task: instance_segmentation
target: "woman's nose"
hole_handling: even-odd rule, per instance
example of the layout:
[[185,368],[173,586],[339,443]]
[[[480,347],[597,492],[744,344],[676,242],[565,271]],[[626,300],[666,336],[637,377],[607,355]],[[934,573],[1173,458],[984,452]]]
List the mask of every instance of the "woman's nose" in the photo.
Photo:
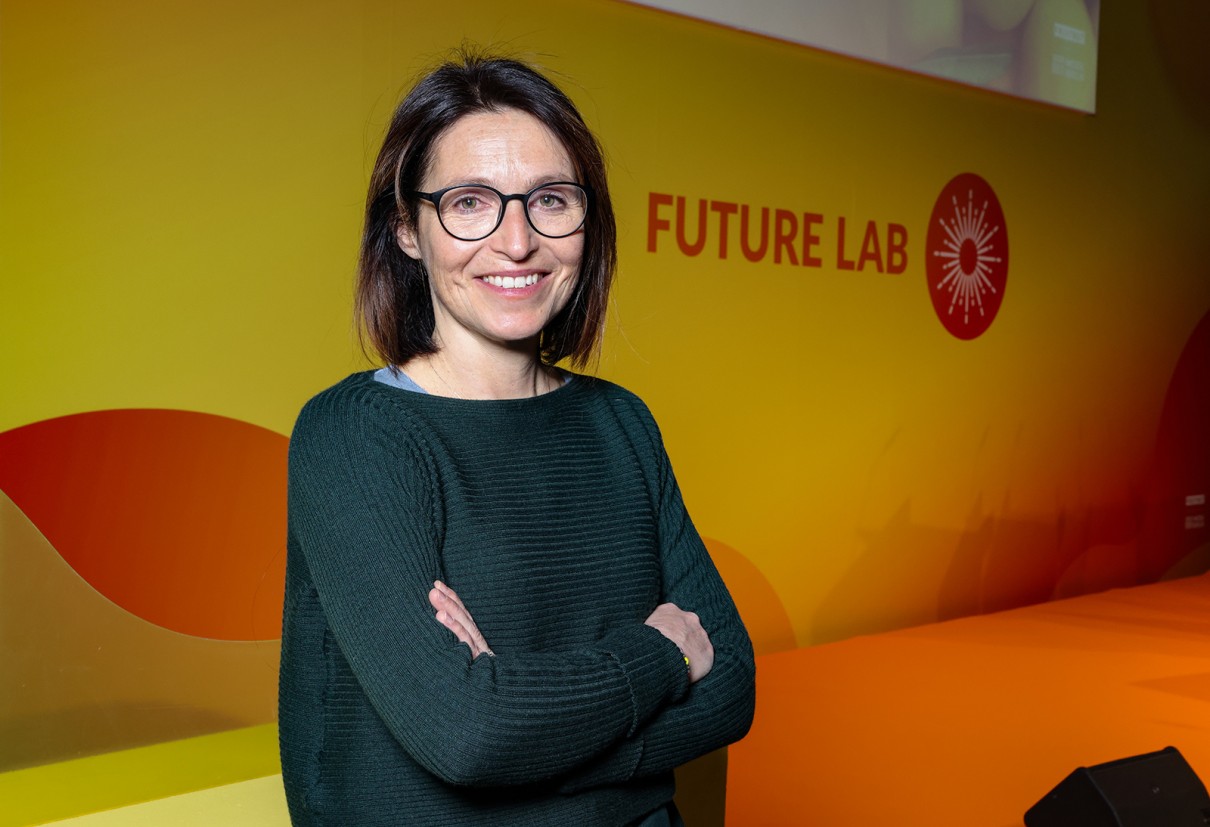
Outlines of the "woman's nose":
[[492,237],[499,245],[502,251],[512,259],[520,260],[529,256],[536,247],[538,235],[528,221],[523,203],[519,201],[506,203],[501,223]]

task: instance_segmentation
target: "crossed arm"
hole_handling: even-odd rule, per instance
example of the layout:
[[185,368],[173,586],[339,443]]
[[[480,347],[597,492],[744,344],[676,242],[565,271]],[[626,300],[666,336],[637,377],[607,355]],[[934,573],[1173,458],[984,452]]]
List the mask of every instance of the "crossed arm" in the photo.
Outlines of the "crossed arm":
[[[690,684],[694,684],[706,676],[712,669],[714,657],[713,646],[696,613],[682,610],[673,603],[662,603],[643,622],[654,628],[676,645],[686,659]],[[437,620],[470,648],[473,659],[482,655],[495,656],[469,611],[453,589],[437,580],[428,595]]]

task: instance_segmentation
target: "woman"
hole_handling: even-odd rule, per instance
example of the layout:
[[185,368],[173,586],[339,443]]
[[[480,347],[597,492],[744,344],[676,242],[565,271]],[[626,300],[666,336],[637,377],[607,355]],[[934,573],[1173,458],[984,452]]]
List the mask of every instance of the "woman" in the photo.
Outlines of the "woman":
[[359,271],[358,311],[371,343],[390,367],[352,376],[307,403],[296,425],[290,448],[288,560],[280,692],[281,766],[294,825],[675,825],[672,768],[743,736],[754,712],[754,667],[748,635],[682,504],[656,425],[640,400],[615,385],[554,367],[562,359],[583,366],[598,345],[615,259],[615,227],[600,150],[572,103],[542,75],[513,60],[466,57],[424,76],[396,111],[372,175]]

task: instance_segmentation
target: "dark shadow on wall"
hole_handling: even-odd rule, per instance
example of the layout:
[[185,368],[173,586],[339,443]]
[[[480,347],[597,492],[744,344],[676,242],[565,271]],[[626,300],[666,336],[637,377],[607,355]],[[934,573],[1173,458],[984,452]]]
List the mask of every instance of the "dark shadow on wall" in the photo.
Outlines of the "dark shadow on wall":
[[1206,503],[1210,487],[1210,315],[1210,311],[1203,316],[1190,337],[1174,369],[1160,418],[1139,544],[1140,562],[1145,580],[1152,581],[1171,576],[1186,576],[1205,572],[1210,566],[1210,534],[1206,525],[1210,511]]
[[1164,401],[1151,465],[1138,490],[1121,502],[1058,504],[1053,514],[1039,520],[1012,514],[1008,500],[991,510],[976,496],[960,532],[913,521],[910,501],[905,501],[886,524],[863,534],[867,549],[822,603],[815,617],[813,643],[1008,609],[1116,587],[1125,587],[1177,576],[1192,576],[1210,570],[1210,536],[1207,532],[1207,496],[1210,492],[1210,312],[1195,327],[1176,365]]
[[725,822],[727,763],[727,748],[722,748],[678,768],[675,773],[677,786],[675,802],[685,823],[691,827],[723,827]]
[[1207,69],[1205,51],[1210,38],[1210,4],[1202,0],[1149,0],[1147,5],[1159,59],[1182,103],[1182,111],[1204,129],[1210,130],[1210,73]]

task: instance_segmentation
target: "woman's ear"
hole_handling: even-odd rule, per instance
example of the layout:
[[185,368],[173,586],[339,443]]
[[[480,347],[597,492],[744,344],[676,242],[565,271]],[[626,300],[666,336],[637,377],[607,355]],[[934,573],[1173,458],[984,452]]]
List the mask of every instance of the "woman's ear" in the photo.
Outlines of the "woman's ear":
[[403,252],[410,257],[417,260],[421,260],[421,255],[417,239],[417,235],[415,229],[405,220],[401,220],[396,227],[396,236],[398,245]]

